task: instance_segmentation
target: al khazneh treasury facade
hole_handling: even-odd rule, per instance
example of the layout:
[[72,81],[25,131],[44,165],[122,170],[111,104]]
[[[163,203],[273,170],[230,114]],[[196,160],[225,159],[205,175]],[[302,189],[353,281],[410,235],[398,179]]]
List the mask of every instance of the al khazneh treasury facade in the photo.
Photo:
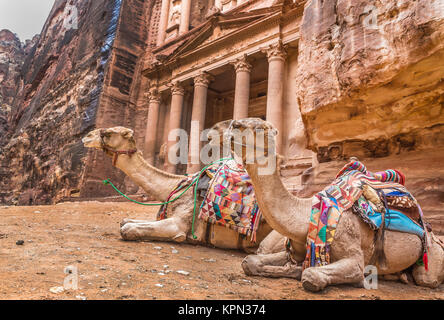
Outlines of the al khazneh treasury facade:
[[[277,146],[278,152],[290,158],[311,155],[304,148],[304,130],[298,104],[295,75],[298,57],[299,28],[304,8],[303,4],[290,2],[262,1],[231,1],[217,0],[207,6],[207,10],[198,15],[190,10],[199,3],[191,0],[163,0],[156,3],[156,11],[151,20],[151,25],[157,24],[154,46],[146,58],[143,74],[146,84],[145,97],[149,104],[144,145],[144,155],[148,161],[173,173],[196,172],[202,167],[197,162],[177,166],[164,161],[166,152],[177,142],[168,140],[168,133],[177,128],[188,130],[190,143],[189,159],[199,158],[199,141],[202,131],[223,120],[259,117],[272,123],[280,132]],[[201,125],[192,128],[193,122]]]

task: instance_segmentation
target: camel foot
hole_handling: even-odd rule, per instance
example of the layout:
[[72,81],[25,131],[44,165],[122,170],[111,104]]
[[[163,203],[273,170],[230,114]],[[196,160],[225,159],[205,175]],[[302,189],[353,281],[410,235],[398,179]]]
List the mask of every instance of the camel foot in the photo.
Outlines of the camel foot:
[[302,284],[305,290],[313,292],[319,292],[326,288],[328,284],[328,279],[325,275],[317,271],[316,268],[307,268],[302,274]]
[[253,271],[257,271],[255,269],[256,264],[254,260],[254,256],[250,255],[251,256],[247,256],[242,262],[241,265],[244,272],[247,276],[252,276],[256,273]]
[[288,262],[287,256],[285,252],[280,252],[282,253],[263,255],[251,255],[246,257],[242,262],[242,267],[246,275],[251,276],[259,276],[275,278],[285,277],[300,280],[302,272],[302,267]]
[[140,236],[137,229],[133,223],[128,222],[121,227],[120,231],[122,239],[126,241],[133,241],[140,240]]
[[408,278],[407,273],[401,273],[399,278],[401,282],[405,284],[409,284],[409,282]]
[[161,221],[140,223],[127,222],[120,230],[121,236],[123,240],[130,241],[167,241],[180,243],[186,241],[186,233],[179,228],[172,220],[168,221],[166,220]]
[[124,219],[120,224],[120,228],[123,228],[125,225],[126,224],[130,222],[130,219]]

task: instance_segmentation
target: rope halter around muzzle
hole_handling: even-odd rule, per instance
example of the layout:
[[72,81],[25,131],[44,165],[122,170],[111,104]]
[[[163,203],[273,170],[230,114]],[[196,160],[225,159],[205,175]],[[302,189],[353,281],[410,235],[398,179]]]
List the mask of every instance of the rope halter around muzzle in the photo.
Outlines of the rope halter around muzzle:
[[100,129],[100,141],[102,150],[105,152],[111,153],[113,156],[113,166],[116,166],[117,161],[119,155],[125,154],[129,156],[131,156],[137,152],[138,151],[137,149],[125,150],[116,150],[106,145],[104,139],[106,136],[106,132],[103,128],[101,131]]

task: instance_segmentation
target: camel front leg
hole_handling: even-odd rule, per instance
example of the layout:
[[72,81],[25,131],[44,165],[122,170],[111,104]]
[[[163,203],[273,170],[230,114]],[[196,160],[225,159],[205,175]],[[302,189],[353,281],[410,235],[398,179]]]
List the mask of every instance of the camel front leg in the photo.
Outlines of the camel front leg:
[[126,223],[121,229],[121,235],[124,240],[131,241],[153,241],[151,240],[162,241],[183,242],[186,240],[187,228],[186,224],[173,217],[165,220],[139,223]]
[[143,220],[127,219],[129,218],[122,220],[122,221],[120,225],[121,228],[127,224],[130,223],[138,224],[151,222],[147,220]]
[[256,253],[259,255],[266,255],[276,253],[278,253],[286,250],[286,242],[287,238],[277,232],[277,231],[274,230],[270,232],[270,233],[260,244]]
[[329,285],[340,284],[362,284],[364,280],[364,266],[363,258],[355,257],[351,257],[349,258],[345,258],[325,266],[308,268],[302,274],[302,283],[304,288],[309,291],[316,292],[321,291]]
[[302,272],[302,267],[297,265],[293,264],[289,261],[287,253],[285,251],[280,253],[261,255],[252,255],[248,256],[244,259],[242,263],[242,267],[246,275],[251,276],[259,276],[276,278],[283,277],[300,279]]

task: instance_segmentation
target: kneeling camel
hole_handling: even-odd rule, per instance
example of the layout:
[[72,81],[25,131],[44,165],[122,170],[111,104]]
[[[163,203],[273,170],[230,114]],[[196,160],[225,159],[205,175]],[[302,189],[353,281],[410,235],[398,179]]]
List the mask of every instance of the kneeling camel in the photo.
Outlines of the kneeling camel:
[[[121,235],[124,240],[140,241],[145,240],[152,240],[178,242],[186,242],[209,245],[220,248],[231,249],[241,249],[247,252],[255,252],[261,242],[261,252],[272,252],[283,248],[275,243],[281,239],[275,235],[262,242],[272,230],[264,220],[258,230],[256,243],[251,242],[247,237],[243,237],[237,232],[222,226],[207,223],[202,220],[196,218],[195,225],[195,233],[197,239],[193,238],[191,233],[193,216],[194,202],[193,187],[178,200],[170,204],[171,213],[167,219],[159,221],[152,221],[125,219],[121,224]],[[158,202],[165,202],[174,187],[178,185],[187,176],[171,174],[158,169],[146,162],[141,152],[137,150],[132,130],[122,127],[116,127],[107,129],[98,129],[91,132],[82,140],[86,147],[102,150],[109,156],[113,158],[113,164],[121,170]]]
[[[269,174],[260,174],[260,170],[268,165],[256,160],[255,154],[247,154],[255,151],[255,146],[244,144],[239,148],[235,148],[235,142],[240,139],[233,139],[232,130],[243,136],[248,129],[254,137],[257,132],[263,131],[270,141],[274,142],[277,131],[270,123],[256,118],[250,118],[241,120],[221,122],[213,127],[214,132],[209,137],[214,139],[215,134],[225,139],[218,139],[217,143],[226,142],[228,137],[231,142],[232,149],[243,162],[248,173],[251,178],[259,205],[268,224],[275,230],[291,241],[291,257],[298,264],[288,264],[289,259],[285,252],[273,254],[248,256],[243,262],[243,267],[246,274],[275,277],[282,276],[300,278],[305,289],[311,291],[320,291],[330,285],[341,284],[355,284],[362,285],[364,280],[364,269],[369,263],[375,251],[374,240],[374,232],[356,215],[350,210],[343,212],[338,224],[331,248],[331,264],[325,266],[308,268],[303,271],[300,263],[305,259],[306,251],[306,242],[311,212],[312,198],[302,199],[294,196],[287,190],[281,180],[278,169]],[[429,264],[429,271],[425,270],[424,266],[415,265],[423,251],[421,239],[417,235],[386,230],[384,251],[386,259],[385,265],[376,265],[379,275],[387,275],[402,272],[413,265],[413,277],[418,285],[430,287],[437,287],[444,281],[444,247],[434,235],[430,233]],[[264,154],[269,157],[277,156],[267,147],[266,140]],[[251,164],[246,159],[255,159]]]

